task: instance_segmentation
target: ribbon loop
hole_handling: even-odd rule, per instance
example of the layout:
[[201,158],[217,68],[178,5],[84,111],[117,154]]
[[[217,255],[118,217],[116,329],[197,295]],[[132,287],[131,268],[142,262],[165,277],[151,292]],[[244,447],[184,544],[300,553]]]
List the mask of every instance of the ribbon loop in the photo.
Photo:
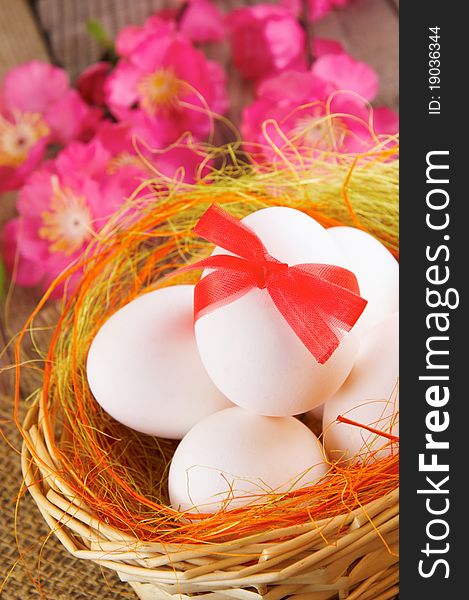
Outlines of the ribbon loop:
[[360,297],[357,279],[353,273],[339,266],[323,264],[302,264],[290,266],[271,256],[255,232],[217,206],[212,205],[201,218],[194,229],[200,236],[235,255],[217,254],[185,267],[183,271],[204,268],[215,269],[196,284],[194,299],[194,318],[197,319],[208,312],[233,301],[256,287],[266,290],[282,316],[305,346],[320,364],[324,364],[338,347],[343,336],[354,326],[368,302]]
[[248,260],[262,261],[268,253],[262,242],[252,230],[216,205],[211,205],[201,218],[194,228],[194,232],[205,239],[230,252]]

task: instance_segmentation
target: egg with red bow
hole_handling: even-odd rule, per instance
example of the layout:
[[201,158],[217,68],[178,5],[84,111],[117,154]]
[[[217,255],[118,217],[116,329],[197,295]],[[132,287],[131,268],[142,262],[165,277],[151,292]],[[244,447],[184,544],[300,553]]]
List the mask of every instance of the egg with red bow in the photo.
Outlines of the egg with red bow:
[[[338,390],[353,367],[358,347],[356,336],[346,330],[338,332],[336,326],[349,299],[359,307],[357,319],[366,303],[360,298],[356,278],[342,268],[336,273],[326,265],[343,265],[345,261],[338,246],[321,225],[303,212],[286,207],[270,207],[250,214],[241,221],[261,242],[268,256],[259,262],[258,269],[252,267],[257,284],[234,292],[226,301],[215,301],[215,305],[196,314],[195,333],[201,359],[211,379],[226,397],[241,407],[265,416],[288,416],[303,413],[324,402]],[[259,245],[243,231],[234,245],[231,239],[223,248],[217,246],[212,255],[259,256]],[[301,281],[304,273],[296,281],[294,271],[285,272],[287,266],[304,265],[318,276],[314,287],[303,298]],[[218,289],[207,290],[203,280],[195,299],[196,313],[201,293],[212,299],[228,290],[233,291],[233,280],[226,273]],[[341,341],[332,353],[322,346],[330,339],[328,321]],[[202,278],[214,278],[217,272],[223,276],[223,269],[206,269]],[[354,290],[346,298],[342,284],[346,280]],[[319,359],[305,346],[304,337],[317,351]],[[242,287],[243,276],[235,273],[237,285]],[[243,262],[232,260],[242,272]],[[301,340],[294,325],[303,329]]]

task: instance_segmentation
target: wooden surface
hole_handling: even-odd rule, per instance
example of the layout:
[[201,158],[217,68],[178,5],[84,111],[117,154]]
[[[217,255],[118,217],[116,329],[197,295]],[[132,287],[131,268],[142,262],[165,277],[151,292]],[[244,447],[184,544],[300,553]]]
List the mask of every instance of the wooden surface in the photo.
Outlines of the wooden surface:
[[[69,556],[54,537],[48,538],[48,530],[30,497],[26,494],[19,503],[18,522],[18,538],[25,559],[15,565],[18,555],[14,532],[15,512],[15,497],[22,485],[18,457],[5,440],[0,438],[0,519],[0,595],[3,600],[26,600],[42,597],[48,600],[105,600],[115,598],[135,598],[134,593],[111,573],[101,573],[98,567],[86,561],[79,561]],[[160,0],[35,0],[35,20],[26,0],[0,0],[0,78],[10,66],[34,58],[46,59],[50,54],[74,76],[87,65],[99,58],[99,47],[85,33],[85,21],[91,18],[98,19],[112,36],[128,23],[142,23],[147,14],[172,2]],[[318,36],[338,39],[353,56],[371,64],[380,74],[380,91],[376,103],[398,108],[398,20],[399,0],[356,0],[350,7],[330,15],[314,27]],[[0,307],[0,369],[0,431],[16,449],[21,443],[11,421],[12,405],[13,371],[9,368],[13,362],[12,346],[7,343],[20,328],[39,297],[35,291],[16,289]],[[229,48],[224,44],[205,48],[208,54],[224,63],[229,75],[232,107],[230,117],[236,120],[242,107],[251,100],[249,88],[232,69],[229,58]],[[0,198],[0,225],[14,214],[14,194]],[[227,9],[254,3],[240,0],[220,0],[219,4]],[[51,305],[44,315],[45,323],[55,320],[55,308]],[[42,586],[42,593],[38,589],[38,580]],[[35,384],[32,380],[28,386],[32,389]]]
[[48,56],[46,46],[35,22],[31,11],[26,0],[0,0],[0,80],[2,79],[7,69],[13,65],[34,58],[47,60]]

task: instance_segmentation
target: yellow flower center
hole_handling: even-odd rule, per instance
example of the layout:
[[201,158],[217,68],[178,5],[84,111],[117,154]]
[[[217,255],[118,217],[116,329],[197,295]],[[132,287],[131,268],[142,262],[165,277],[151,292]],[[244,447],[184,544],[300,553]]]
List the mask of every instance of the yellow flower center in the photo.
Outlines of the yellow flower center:
[[119,154],[108,161],[106,168],[107,173],[111,175],[116,173],[122,168],[128,166],[135,166],[141,168],[143,167],[143,163],[141,159],[137,156],[125,151],[124,151]]
[[166,112],[177,107],[181,91],[182,83],[176,76],[171,69],[160,69],[155,72],[144,77],[140,83],[138,89],[141,95],[141,107],[151,115],[162,112]]
[[290,135],[298,146],[304,146],[313,147],[319,149],[331,149],[334,142],[340,146],[347,132],[347,128],[341,119],[337,117],[332,118],[323,116],[319,107],[313,114],[299,118],[294,127]]
[[22,164],[27,157],[31,149],[41,138],[46,137],[49,133],[49,128],[42,118],[40,114],[14,112],[13,121],[9,121],[0,115],[0,166],[7,167],[16,167]]
[[40,237],[51,242],[49,252],[61,252],[68,256],[80,249],[85,241],[91,238],[92,230],[91,226],[92,216],[84,196],[79,196],[70,188],[60,185],[57,177],[53,175],[52,180],[53,193],[50,204],[51,210],[42,213],[42,226],[39,230]]

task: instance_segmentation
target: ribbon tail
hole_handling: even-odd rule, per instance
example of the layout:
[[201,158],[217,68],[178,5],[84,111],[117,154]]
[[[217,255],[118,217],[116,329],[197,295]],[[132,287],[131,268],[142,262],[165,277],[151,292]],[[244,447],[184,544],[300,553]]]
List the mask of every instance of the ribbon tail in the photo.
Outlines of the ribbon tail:
[[324,364],[332,355],[339,345],[341,336],[336,333],[313,305],[307,308],[303,303],[299,303],[294,294],[288,293],[285,289],[274,287],[268,290],[272,299],[277,308],[288,324],[310,353],[312,354],[319,364]]
[[336,327],[346,332],[350,331],[367,305],[368,301],[361,297],[357,279],[351,271],[334,265],[312,264],[294,266],[291,271],[300,284],[300,289],[306,289],[314,285],[315,293],[311,294],[311,299],[315,301],[319,312],[335,323]]
[[345,268],[334,265],[317,263],[317,264],[307,264],[298,264],[293,267],[296,270],[300,270],[303,272],[318,278],[325,280],[334,285],[339,286],[359,295],[360,291],[358,281],[354,273]]
[[363,311],[366,305],[366,301],[356,294],[347,289],[323,279],[315,277],[293,267],[286,275],[280,274],[272,281],[268,288],[269,293],[278,310],[305,346],[313,355],[320,364],[324,364],[332,355],[339,345],[342,338],[353,326]]

